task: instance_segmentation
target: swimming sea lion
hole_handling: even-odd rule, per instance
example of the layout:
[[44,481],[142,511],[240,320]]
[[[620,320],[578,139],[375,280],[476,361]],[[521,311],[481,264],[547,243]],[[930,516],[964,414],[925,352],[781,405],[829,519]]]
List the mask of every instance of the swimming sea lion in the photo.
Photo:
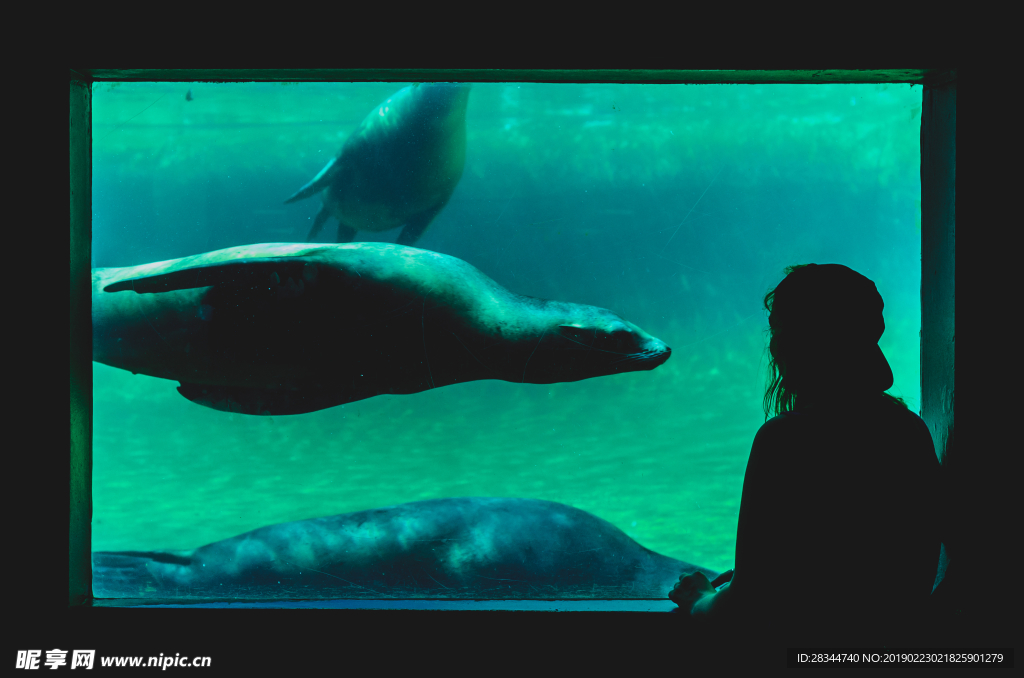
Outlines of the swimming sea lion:
[[655,368],[669,358],[670,349],[661,341],[607,310],[582,304],[541,300],[513,294],[461,259],[425,250],[383,243],[358,243],[339,245],[267,244],[236,247],[186,258],[124,268],[93,269],[93,357],[98,362],[147,375],[180,381],[179,392],[191,401],[217,409],[250,414],[300,414],[382,394],[408,394],[460,382],[489,379],[529,383],[554,383]]
[[595,598],[664,598],[681,575],[699,571],[712,579],[714,571],[649,551],[606,520],[570,506],[536,499],[472,497],[436,499],[327,517],[272,525],[188,551],[144,552],[93,552],[93,588],[97,597],[367,598],[372,597],[411,598],[428,596],[462,598],[580,597]]
[[323,205],[315,219],[306,241],[311,241],[331,215],[339,221],[337,243],[351,242],[358,230],[381,232],[405,225],[397,240],[397,244],[412,245],[447,203],[460,179],[464,168],[466,141],[465,117],[470,85],[454,83],[424,83],[402,88],[368,114],[355,132],[345,142],[339,155],[328,163],[314,179],[287,200],[286,205],[323,191]]

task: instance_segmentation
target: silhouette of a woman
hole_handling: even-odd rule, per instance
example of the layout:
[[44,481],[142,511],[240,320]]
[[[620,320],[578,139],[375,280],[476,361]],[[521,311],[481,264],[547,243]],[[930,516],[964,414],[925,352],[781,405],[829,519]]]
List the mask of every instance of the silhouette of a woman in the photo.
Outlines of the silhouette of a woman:
[[702,574],[683,576],[668,595],[684,611],[706,623],[783,634],[789,642],[879,645],[907,633],[929,595],[935,578],[940,546],[937,513],[939,466],[927,425],[899,399],[883,392],[893,386],[893,374],[877,343],[884,330],[883,301],[871,280],[840,264],[788,266],[786,278],[764,298],[770,325],[770,379],[764,401],[766,420],[754,439],[745,474],[738,523],[733,579],[717,592]]

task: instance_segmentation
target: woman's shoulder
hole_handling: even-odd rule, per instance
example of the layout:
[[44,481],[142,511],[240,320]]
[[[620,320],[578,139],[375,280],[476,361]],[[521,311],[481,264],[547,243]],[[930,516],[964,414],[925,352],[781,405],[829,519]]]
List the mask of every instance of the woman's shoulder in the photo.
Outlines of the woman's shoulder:
[[804,413],[796,412],[786,412],[769,419],[761,425],[756,434],[752,445],[749,463],[757,465],[760,458],[773,458],[777,461],[781,460],[781,456],[784,452],[793,450],[795,441],[806,433],[810,426],[810,420]]
[[930,433],[927,425],[921,417],[899,402],[883,399],[879,408],[879,417],[885,421],[890,422],[892,426],[902,428],[909,436],[926,437],[930,440]]
[[755,437],[755,441],[759,438],[763,440],[767,440],[794,432],[811,424],[814,418],[809,412],[801,411],[788,411],[769,419],[761,425]]
[[825,407],[799,409],[785,412],[769,419],[759,428],[754,442],[768,443],[783,438],[789,438],[822,429],[826,430],[845,429],[848,434],[884,430],[901,438],[930,439],[930,432],[922,418],[901,403],[887,398],[882,398],[860,406],[835,409]]

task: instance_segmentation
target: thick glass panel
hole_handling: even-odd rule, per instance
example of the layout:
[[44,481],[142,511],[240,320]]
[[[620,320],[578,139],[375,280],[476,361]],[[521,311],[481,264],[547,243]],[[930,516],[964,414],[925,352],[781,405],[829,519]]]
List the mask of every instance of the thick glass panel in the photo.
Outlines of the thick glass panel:
[[[896,375],[892,392],[919,410],[920,245],[919,168],[920,89],[906,85],[608,85],[474,84],[467,98],[465,168],[452,196],[414,246],[464,260],[514,294],[605,307],[671,347],[671,357],[657,368],[548,384],[479,379],[405,395],[381,395],[303,414],[255,416],[198,405],[176,392],[177,383],[95,362],[93,552],[161,552],[165,556],[127,555],[95,569],[97,596],[210,596],[226,581],[225,595],[240,597],[663,597],[661,580],[607,579],[611,560],[632,557],[656,579],[673,561],[654,560],[595,516],[655,553],[718,572],[732,567],[741,484],[751,440],[762,423],[767,320],[761,301],[791,263],[844,263],[874,280],[884,300],[886,329],[880,344]],[[284,205],[336,155],[369,112],[379,111],[405,83],[120,83],[93,86],[93,266],[128,267],[257,243],[303,243],[321,206],[320,196]],[[501,504],[438,502],[359,516],[330,528],[354,536],[369,569],[355,582],[331,570],[318,580],[287,574],[282,584],[229,580],[154,586],[151,577],[197,558],[185,551],[279,523],[457,497],[518,498],[562,503],[587,514],[538,503]],[[315,545],[306,524],[239,553],[273,562],[321,563],[302,549],[343,548],[326,537]],[[549,547],[545,572],[503,568],[495,544]],[[355,242],[394,242],[401,229],[357,231]],[[337,352],[343,356],[359,319],[332,328]],[[463,572],[429,569],[440,548]],[[333,244],[338,222],[331,218],[314,241]],[[373,555],[372,543],[395,538],[400,551]],[[578,522],[562,536],[556,514]],[[229,571],[237,560],[205,563]],[[367,199],[371,211],[395,207]],[[415,337],[395,344],[416,350]],[[604,549],[608,559],[581,556]]]

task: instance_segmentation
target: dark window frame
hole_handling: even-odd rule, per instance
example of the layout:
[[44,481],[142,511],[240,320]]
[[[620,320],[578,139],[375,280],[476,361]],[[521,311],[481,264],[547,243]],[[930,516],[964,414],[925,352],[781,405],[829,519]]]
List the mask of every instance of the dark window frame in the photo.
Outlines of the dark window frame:
[[[91,269],[92,83],[118,81],[214,81],[218,82],[291,81],[376,82],[456,81],[491,82],[739,84],[909,83],[924,86],[921,120],[921,219],[922,245],[921,414],[932,433],[938,457],[945,465],[953,437],[955,251],[956,69],[810,70],[518,70],[470,69],[70,69],[71,367],[69,554],[69,605],[132,606],[185,601],[95,600],[92,594],[91,549],[92,485],[92,410]],[[572,609],[584,601],[549,601],[535,609]],[[581,608],[619,610],[626,601],[595,601]],[[437,609],[474,609],[480,606],[458,601],[435,603]],[[489,610],[507,607],[498,602],[486,606]],[[945,551],[940,562],[940,577],[946,566]],[[336,601],[331,607],[346,607],[342,601]]]

